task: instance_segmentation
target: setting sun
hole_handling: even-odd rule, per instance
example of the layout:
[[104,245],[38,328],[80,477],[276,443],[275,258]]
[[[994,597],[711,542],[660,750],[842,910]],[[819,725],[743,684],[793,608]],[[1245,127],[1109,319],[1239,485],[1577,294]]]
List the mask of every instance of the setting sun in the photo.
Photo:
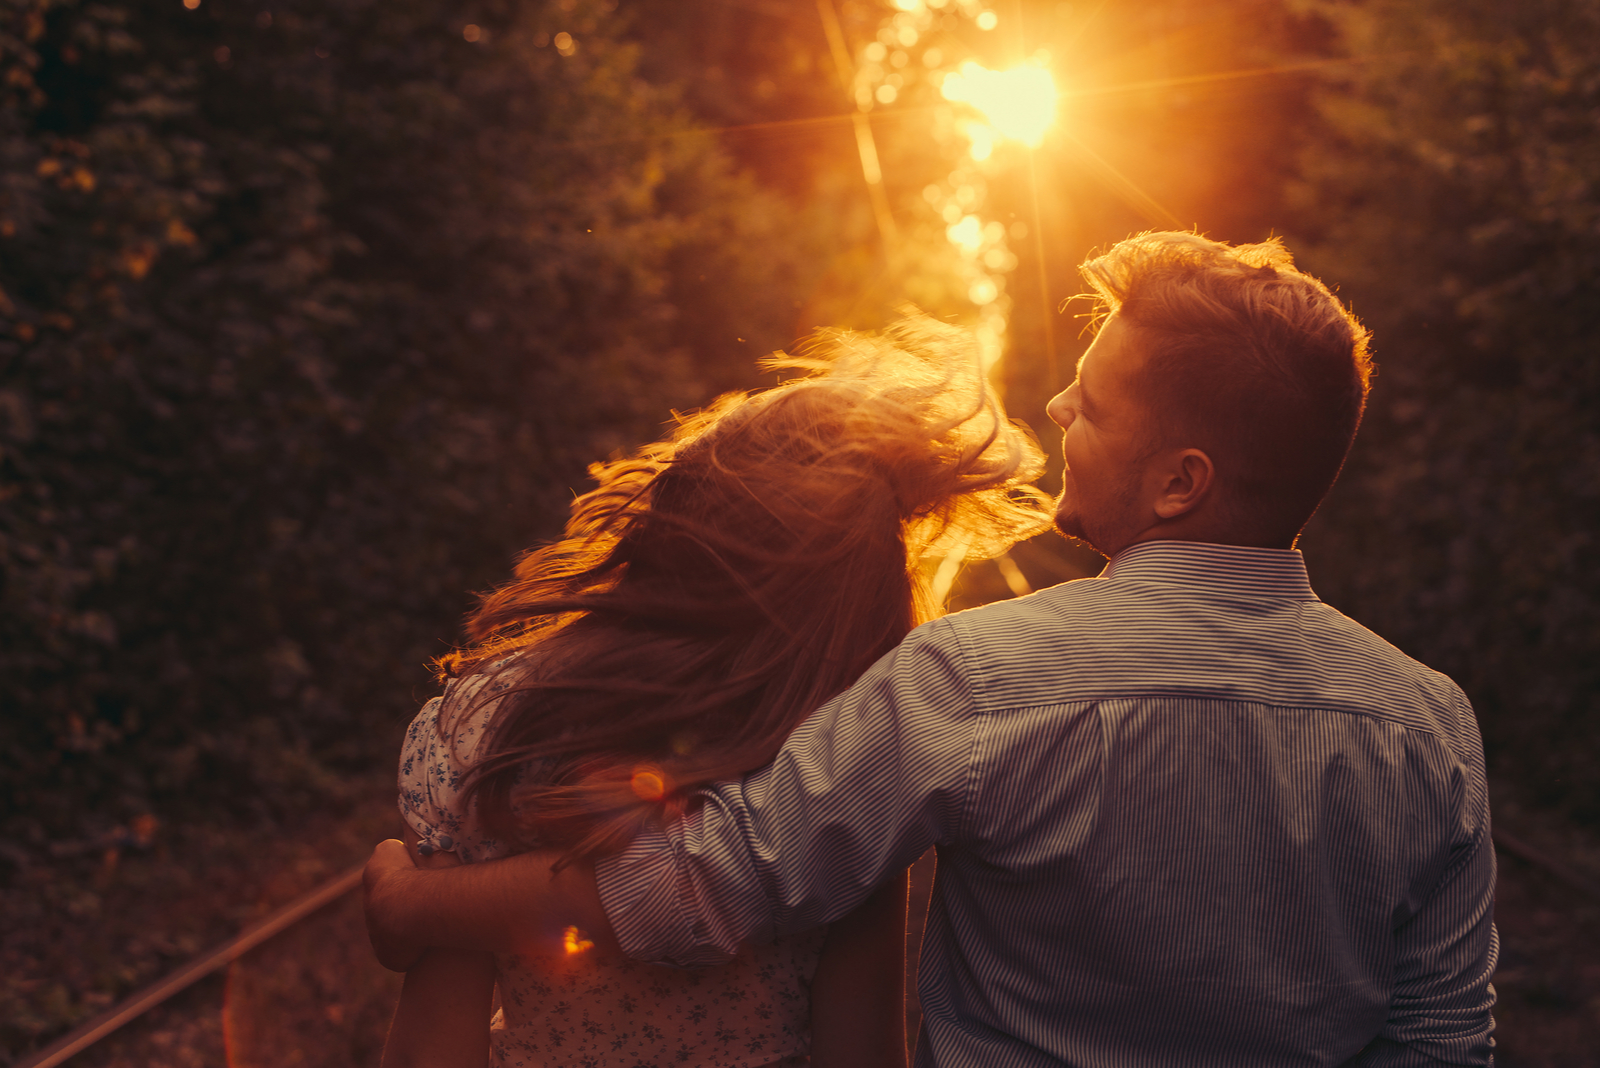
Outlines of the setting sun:
[[996,133],[1032,146],[1038,145],[1055,116],[1058,91],[1050,72],[1041,66],[1030,64],[1003,71],[989,70],[974,62],[967,62],[944,79],[941,90],[945,99],[970,105],[981,113]]

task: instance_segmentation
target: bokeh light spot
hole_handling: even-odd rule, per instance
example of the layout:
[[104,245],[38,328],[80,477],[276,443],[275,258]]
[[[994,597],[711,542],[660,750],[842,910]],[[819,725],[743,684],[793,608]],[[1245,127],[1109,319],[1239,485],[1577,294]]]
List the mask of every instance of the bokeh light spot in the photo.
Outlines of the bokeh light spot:
[[482,35],[481,28],[475,24],[466,24],[463,28],[462,33],[464,40],[470,43],[475,43],[479,41]]
[[957,222],[946,228],[947,239],[968,254],[975,253],[982,244],[983,236],[981,220],[975,215],[966,215]]
[[980,30],[987,31],[992,30],[998,25],[998,17],[996,13],[992,11],[984,11],[979,14],[975,20],[975,23]]

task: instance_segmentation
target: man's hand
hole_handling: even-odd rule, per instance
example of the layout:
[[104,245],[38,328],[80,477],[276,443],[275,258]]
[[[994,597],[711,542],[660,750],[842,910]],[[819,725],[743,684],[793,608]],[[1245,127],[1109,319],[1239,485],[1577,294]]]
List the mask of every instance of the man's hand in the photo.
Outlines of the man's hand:
[[424,877],[414,864],[406,845],[398,839],[388,839],[378,844],[366,866],[363,878],[363,901],[370,943],[379,962],[392,971],[406,971],[415,964],[427,947],[409,934],[408,893],[415,891],[417,881]]

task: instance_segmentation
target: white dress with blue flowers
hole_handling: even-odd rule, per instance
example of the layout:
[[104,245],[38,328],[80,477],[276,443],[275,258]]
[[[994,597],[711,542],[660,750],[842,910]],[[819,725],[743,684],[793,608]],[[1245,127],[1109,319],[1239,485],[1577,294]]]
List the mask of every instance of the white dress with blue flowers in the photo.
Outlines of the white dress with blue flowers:
[[[749,949],[726,967],[684,971],[628,960],[609,960],[577,952],[558,964],[543,956],[534,962],[509,952],[495,955],[501,1008],[491,1023],[491,1064],[511,1068],[586,1066],[590,1068],[761,1068],[789,1068],[809,1062],[809,986],[818,962],[825,928]],[[399,808],[424,850],[452,850],[464,863],[476,863],[512,852],[480,829],[473,804],[462,805],[459,793],[496,704],[492,698],[474,711],[472,705],[485,686],[501,691],[510,687],[506,672],[491,670],[448,683],[444,695],[428,702],[412,722],[403,745],[399,770]],[[457,726],[454,747],[439,732],[440,713]]]

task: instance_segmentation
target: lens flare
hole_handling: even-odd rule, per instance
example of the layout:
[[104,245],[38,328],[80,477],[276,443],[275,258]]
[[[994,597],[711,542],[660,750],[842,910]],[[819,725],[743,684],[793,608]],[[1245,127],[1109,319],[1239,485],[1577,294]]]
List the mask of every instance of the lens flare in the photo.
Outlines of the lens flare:
[[634,794],[642,800],[650,802],[660,801],[667,793],[665,780],[659,771],[652,768],[644,767],[636,769],[631,778],[630,785]]
[[1004,71],[993,71],[969,61],[945,78],[941,86],[942,95],[950,101],[968,104],[983,114],[990,127],[1002,136],[1034,146],[1039,144],[1055,116],[1058,93],[1050,72],[1041,66],[1030,64]]
[[585,938],[583,933],[577,926],[567,926],[563,933],[563,944],[565,951],[568,955],[576,955],[592,949],[594,945],[593,941]]

